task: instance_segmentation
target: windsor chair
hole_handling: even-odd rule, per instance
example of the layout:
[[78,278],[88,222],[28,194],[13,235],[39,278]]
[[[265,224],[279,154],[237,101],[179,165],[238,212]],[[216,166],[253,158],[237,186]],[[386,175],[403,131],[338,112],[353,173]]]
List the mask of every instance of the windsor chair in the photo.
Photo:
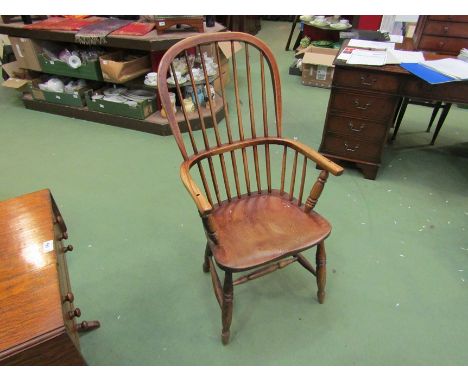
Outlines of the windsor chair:
[[[326,258],[324,240],[330,235],[331,225],[314,208],[330,173],[340,175],[344,169],[295,139],[282,138],[282,110],[280,80],[277,64],[271,51],[265,43],[250,35],[238,32],[226,32],[199,35],[182,40],[167,50],[160,63],[158,73],[158,91],[174,136],[184,160],[180,169],[181,179],[196,205],[202,220],[207,239],[203,267],[204,272],[210,272],[215,294],[222,311],[222,344],[228,344],[233,308],[233,287],[262,276],[297,262],[316,277],[318,288],[317,294],[319,303],[325,302]],[[231,51],[233,84],[226,86],[220,81],[220,93],[215,100],[206,96],[206,106],[202,106],[198,96],[194,96],[195,112],[183,108],[175,112],[171,107],[169,88],[174,88],[179,101],[183,99],[182,88],[174,68],[174,59],[185,61],[188,69],[188,82],[194,90],[197,85],[192,70],[198,60],[202,70],[205,84],[209,83],[206,58],[202,52],[210,49],[219,68],[221,67],[220,44]],[[318,167],[321,171],[308,196],[303,200],[308,167]],[[316,268],[300,253],[316,245]],[[247,102],[241,102],[240,82],[247,87]],[[216,107],[222,107],[225,119],[222,123],[216,119]],[[281,160],[281,176],[275,172],[274,159]],[[292,170],[288,193],[286,171],[289,166]],[[219,279],[215,264],[224,272],[224,283]],[[271,76],[271,88],[266,86],[266,73],[268,68]],[[293,165],[287,164],[287,153],[292,151]],[[233,281],[233,273],[250,271]],[[206,129],[206,118],[211,118],[213,129]],[[255,56],[258,60],[254,70],[249,60]],[[234,130],[230,115],[233,109],[236,115]],[[236,54],[235,44],[240,44],[244,52]],[[262,105],[260,113],[255,114],[255,103]],[[245,72],[238,67],[245,57]],[[194,130],[196,116],[201,132]],[[298,163],[302,158],[302,169],[298,171]],[[279,180],[279,187],[274,188],[274,180]],[[190,172],[191,168],[199,170],[195,175]],[[198,186],[200,181],[203,185],[204,193]],[[168,75],[175,84],[168,84]],[[254,71],[259,81],[253,81]],[[248,113],[242,114],[242,108],[248,109]],[[229,99],[228,90],[235,94]],[[260,123],[264,128],[256,130]],[[296,174],[300,171],[300,178],[296,179]],[[189,134],[181,134],[184,129]],[[190,52],[196,52],[191,58]]]

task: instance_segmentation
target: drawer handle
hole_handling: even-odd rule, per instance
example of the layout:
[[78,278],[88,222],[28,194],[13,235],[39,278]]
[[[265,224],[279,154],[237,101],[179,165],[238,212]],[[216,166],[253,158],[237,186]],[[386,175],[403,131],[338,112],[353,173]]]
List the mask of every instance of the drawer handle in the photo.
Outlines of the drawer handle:
[[354,148],[350,147],[349,147],[348,143],[345,142],[344,144],[346,151],[349,151],[354,152],[358,150],[359,149],[359,145],[354,146]]
[[371,107],[371,103],[367,103],[363,106],[360,106],[360,103],[358,99],[355,99],[354,102],[356,109],[365,110],[367,110],[370,105]]
[[442,47],[445,45],[445,42],[441,41],[440,43],[439,41],[439,46]]
[[63,253],[65,253],[71,251],[69,252],[73,251],[73,246],[71,245],[67,245],[67,247],[63,248]]
[[364,129],[365,125],[366,124],[361,124],[361,125],[358,129],[354,128],[353,122],[349,121],[348,126],[349,127],[351,131],[360,132]]
[[69,319],[71,320],[75,317],[79,317],[81,316],[81,312],[79,308],[74,309],[73,311],[69,311],[68,314]]
[[443,31],[445,32],[443,33],[448,33],[449,29],[449,27],[448,26],[444,26]]
[[64,303],[65,302],[69,301],[67,302],[73,303],[74,299],[74,297],[73,293],[69,292],[65,295],[64,299]]
[[361,75],[361,84],[367,86],[372,86],[376,84],[377,79],[373,78],[372,80],[368,75],[366,80],[366,77],[363,75]]

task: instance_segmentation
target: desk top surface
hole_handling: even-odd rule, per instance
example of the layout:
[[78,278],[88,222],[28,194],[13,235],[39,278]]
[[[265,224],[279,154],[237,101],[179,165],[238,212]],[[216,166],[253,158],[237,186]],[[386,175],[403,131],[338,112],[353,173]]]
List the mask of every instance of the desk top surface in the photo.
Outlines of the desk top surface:
[[[335,66],[344,67],[356,67],[368,70],[382,71],[383,72],[405,74],[410,74],[410,73],[397,64],[393,64],[380,66],[356,65],[350,65],[345,62],[347,61],[335,59],[334,64]],[[398,43],[395,45],[395,49],[402,50],[411,51],[415,51],[413,44],[412,39],[406,37],[402,43]],[[423,52],[425,60],[435,60],[449,57],[453,57],[453,56],[435,53],[433,52]],[[341,47],[337,56],[345,49],[348,45],[349,40],[347,40]]]
[[0,202],[0,321],[1,325],[0,336],[0,359],[3,351],[63,326],[63,318],[61,308],[59,282],[56,264],[57,260],[53,244],[51,249],[46,243],[54,239],[53,217],[51,196],[49,190],[43,190]]

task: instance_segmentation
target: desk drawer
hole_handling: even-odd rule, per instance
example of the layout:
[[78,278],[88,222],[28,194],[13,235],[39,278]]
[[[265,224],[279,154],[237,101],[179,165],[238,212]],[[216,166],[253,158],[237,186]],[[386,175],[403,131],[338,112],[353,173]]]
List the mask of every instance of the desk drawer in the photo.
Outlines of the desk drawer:
[[430,15],[432,16],[428,16],[429,20],[449,21],[465,23],[468,23],[468,16],[466,15],[454,15],[456,16],[448,15]]
[[424,30],[424,34],[428,35],[445,36],[449,37],[468,38],[468,24],[451,22],[434,21],[430,21],[425,24]]
[[427,36],[423,36],[420,41],[419,48],[421,50],[425,50],[458,54],[461,49],[467,46],[467,40],[462,38],[449,37]]
[[333,85],[343,87],[351,87],[375,91],[391,93],[396,93],[398,89],[399,83],[398,79],[394,76],[376,71],[365,70],[349,68],[344,69],[340,67],[335,69],[333,80]]
[[458,84],[448,83],[444,84],[432,85],[421,79],[412,77],[407,79],[402,87],[402,92],[406,97],[420,98],[430,100],[444,100],[449,99],[456,89]]
[[397,97],[391,96],[378,96],[378,94],[350,92],[343,89],[334,89],[331,94],[330,109],[337,112],[348,114],[353,117],[369,119],[386,123],[393,115],[395,110]]
[[321,153],[339,156],[345,158],[359,160],[367,162],[380,163],[380,156],[383,143],[379,143],[359,140],[348,137],[340,136],[328,133],[325,137],[320,150]]
[[334,115],[329,115],[327,121],[326,132],[334,133],[340,135],[347,135],[354,139],[373,140],[371,141],[381,142],[386,137],[387,128],[385,124],[364,120]]

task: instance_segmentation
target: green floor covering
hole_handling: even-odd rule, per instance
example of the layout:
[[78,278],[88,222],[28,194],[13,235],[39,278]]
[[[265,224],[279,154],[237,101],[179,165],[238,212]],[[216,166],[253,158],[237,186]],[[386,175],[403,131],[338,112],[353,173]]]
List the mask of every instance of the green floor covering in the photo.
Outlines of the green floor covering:
[[[180,182],[178,171],[181,157],[173,139],[24,109],[14,91],[0,88],[0,200],[50,187],[68,225],[70,240],[76,249],[67,255],[73,292],[84,319],[100,319],[101,329],[81,336],[83,354],[90,365],[458,365],[468,364],[468,123],[468,110],[453,106],[435,145],[428,146],[431,135],[425,132],[431,110],[417,106],[409,106],[395,144],[385,149],[382,166],[376,181],[365,180],[357,170],[349,169],[340,178],[331,177],[316,209],[333,223],[333,234],[327,241],[328,257],[327,299],[323,306],[317,303],[315,280],[307,271],[296,265],[236,288],[231,343],[225,348],[220,343],[220,311],[213,294],[210,277],[202,273],[204,234],[194,205]],[[293,53],[283,51],[291,24],[282,22],[262,22],[262,31],[257,35],[268,43],[276,54],[282,77],[285,136],[294,137],[317,149],[320,142],[329,95],[328,90],[302,86],[299,77],[287,75]]]

